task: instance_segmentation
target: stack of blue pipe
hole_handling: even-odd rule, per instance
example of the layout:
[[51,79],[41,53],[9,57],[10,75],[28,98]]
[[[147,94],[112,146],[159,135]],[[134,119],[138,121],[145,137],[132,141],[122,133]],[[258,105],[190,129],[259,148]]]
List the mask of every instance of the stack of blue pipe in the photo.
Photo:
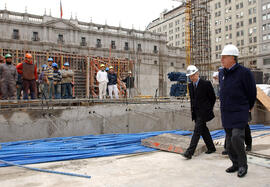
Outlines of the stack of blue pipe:
[[186,73],[178,72],[170,72],[169,74],[168,72],[168,77],[170,81],[176,81],[182,83],[186,83],[187,81]]
[[170,93],[171,96],[179,97],[180,96],[186,95],[187,91],[187,86],[183,84],[179,84],[178,83],[174,84],[171,86]]
[[169,74],[168,72],[168,77],[170,81],[177,81],[177,83],[172,85],[170,91],[170,96],[174,96],[177,97],[186,95],[187,91],[187,87],[185,83],[187,82],[187,80],[186,73],[178,72],[170,72]]

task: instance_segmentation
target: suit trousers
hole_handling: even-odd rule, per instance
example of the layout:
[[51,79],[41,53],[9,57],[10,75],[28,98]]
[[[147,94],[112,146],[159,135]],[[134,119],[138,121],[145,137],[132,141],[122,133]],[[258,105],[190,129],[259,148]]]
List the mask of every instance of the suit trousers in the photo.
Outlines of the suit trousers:
[[[246,146],[250,146],[251,148],[252,144],[252,139],[251,132],[249,124],[247,124],[247,126],[245,128],[245,144]],[[226,146],[227,142],[226,144],[226,139],[225,137],[224,149],[226,149]]]
[[235,128],[231,129],[225,128],[226,136],[226,149],[228,152],[229,157],[232,162],[234,166],[239,167],[246,167],[247,165],[247,159],[246,155],[244,142],[245,140],[245,128]]
[[196,149],[198,143],[200,139],[200,137],[201,135],[203,139],[209,151],[210,150],[216,150],[211,136],[208,127],[206,126],[206,122],[201,120],[201,119],[197,117],[195,121],[195,125],[194,132],[192,136],[190,144],[186,152],[191,155],[193,155]]

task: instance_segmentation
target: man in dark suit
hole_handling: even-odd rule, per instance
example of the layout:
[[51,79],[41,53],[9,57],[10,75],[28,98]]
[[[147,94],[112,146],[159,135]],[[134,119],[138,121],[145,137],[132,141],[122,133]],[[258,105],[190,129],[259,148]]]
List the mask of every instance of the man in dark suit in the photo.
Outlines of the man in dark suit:
[[239,177],[243,177],[247,174],[248,168],[244,142],[245,140],[245,127],[247,126],[249,118],[249,113],[252,109],[256,100],[256,84],[253,76],[250,70],[242,66],[238,63],[239,49],[235,46],[230,44],[225,46],[222,52],[221,57],[221,63],[223,68],[219,73],[220,95],[220,104],[221,116],[222,124],[225,130],[226,134],[226,149],[228,152],[229,157],[232,162],[232,166],[226,169],[226,173],[238,172],[237,175]]
[[216,99],[215,93],[212,85],[210,81],[203,80],[199,78],[199,74],[198,70],[193,64],[187,67],[187,72],[186,76],[190,77],[191,82],[188,86],[191,103],[191,108],[192,118],[195,122],[195,126],[193,135],[189,146],[183,156],[188,159],[191,159],[194,153],[201,135],[208,149],[205,153],[210,154],[216,151],[215,147],[208,128],[207,129],[206,123],[214,118],[213,108],[215,103]]

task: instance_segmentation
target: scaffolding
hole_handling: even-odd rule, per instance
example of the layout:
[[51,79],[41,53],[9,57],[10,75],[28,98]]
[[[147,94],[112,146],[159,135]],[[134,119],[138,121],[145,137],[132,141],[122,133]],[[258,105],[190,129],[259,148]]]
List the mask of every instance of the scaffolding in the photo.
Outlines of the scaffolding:
[[90,56],[69,53],[59,52],[35,51],[26,50],[4,49],[0,49],[0,57],[6,55],[8,53],[12,55],[13,64],[16,65],[19,63],[23,62],[26,53],[31,53],[33,57],[33,61],[37,66],[39,71],[41,70],[41,66],[47,63],[47,59],[50,57],[54,59],[54,62],[58,64],[62,70],[64,62],[69,62],[71,68],[74,72],[74,80],[73,95],[77,98],[87,98],[91,97],[94,98],[98,96],[98,83],[96,80],[96,76],[97,72],[100,68],[100,64],[104,64],[106,67],[113,66],[118,78],[118,82],[119,96],[120,98],[125,96],[125,84],[120,80],[127,76],[129,71],[133,71],[134,63],[133,61],[126,58],[115,58],[95,56]]
[[191,64],[195,65],[199,68],[201,76],[206,79],[210,79],[211,77],[211,50],[210,29],[210,7],[209,2],[212,0],[193,0],[191,4],[191,33],[191,59]]

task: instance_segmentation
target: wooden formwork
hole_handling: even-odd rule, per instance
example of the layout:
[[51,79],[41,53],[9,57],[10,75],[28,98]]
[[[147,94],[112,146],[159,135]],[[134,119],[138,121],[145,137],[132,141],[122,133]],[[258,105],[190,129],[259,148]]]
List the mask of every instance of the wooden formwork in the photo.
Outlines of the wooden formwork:
[[[134,63],[128,59],[112,58],[106,57],[88,56],[68,53],[56,52],[33,51],[25,50],[4,49],[0,49],[0,56],[3,56],[9,53],[13,56],[13,63],[16,65],[24,60],[25,53],[31,53],[33,57],[33,61],[37,66],[40,71],[42,65],[47,63],[47,59],[50,57],[54,59],[54,62],[58,64],[58,66],[62,69],[64,63],[69,62],[71,69],[75,72],[74,81],[74,87],[73,91],[76,98],[84,98],[90,96],[97,97],[98,93],[98,84],[96,80],[96,74],[99,69],[101,64],[103,64],[107,67],[112,66],[114,67],[115,73],[117,73],[118,79],[118,85],[119,93],[120,97],[124,97],[125,84],[120,80],[127,76],[128,72],[133,70]],[[87,81],[87,74],[89,74],[89,81]],[[89,94],[87,88],[88,88],[87,84],[89,84]],[[89,67],[87,65],[89,59]]]
[[100,68],[100,65],[103,64],[107,67],[113,66],[115,73],[117,74],[118,80],[117,79],[118,84],[119,96],[124,98],[125,94],[126,87],[125,84],[121,81],[128,75],[128,71],[132,71],[134,63],[128,59],[118,59],[114,58],[98,57],[90,57],[90,90],[91,94],[93,97],[97,97],[98,93],[98,84],[95,78],[97,73]]

